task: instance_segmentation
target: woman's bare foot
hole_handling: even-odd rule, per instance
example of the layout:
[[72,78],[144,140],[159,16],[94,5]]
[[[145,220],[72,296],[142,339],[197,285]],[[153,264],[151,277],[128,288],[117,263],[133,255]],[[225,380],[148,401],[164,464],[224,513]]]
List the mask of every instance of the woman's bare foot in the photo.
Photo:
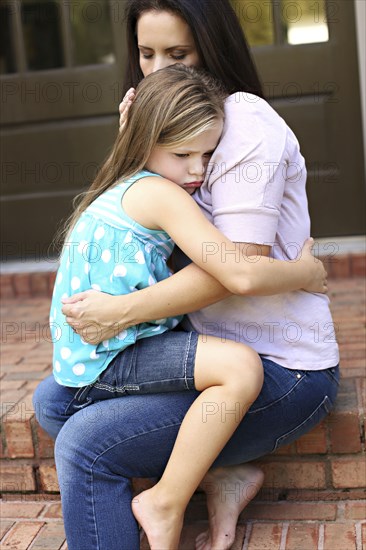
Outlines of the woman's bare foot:
[[139,494],[133,499],[131,504],[133,513],[136,519],[143,529],[147,537],[151,550],[178,550],[179,542],[184,516],[173,507],[165,503],[163,504],[156,490],[156,486]]
[[233,544],[235,540],[236,527],[239,516],[242,511],[258,492],[263,483],[264,475],[260,469],[250,464],[240,465],[214,469],[209,471],[199,486],[206,492],[209,521],[209,530],[199,535],[196,539],[196,550],[229,550]]

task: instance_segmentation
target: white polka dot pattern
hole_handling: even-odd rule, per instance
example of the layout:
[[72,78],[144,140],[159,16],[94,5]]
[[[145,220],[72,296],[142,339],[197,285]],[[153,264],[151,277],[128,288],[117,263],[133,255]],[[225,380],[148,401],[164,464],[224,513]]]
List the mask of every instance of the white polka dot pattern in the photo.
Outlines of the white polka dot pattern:
[[71,286],[72,290],[78,290],[80,287],[80,278],[76,276],[74,276],[71,280]]
[[[126,294],[151,285],[168,277],[169,273],[165,259],[172,252],[173,244],[166,233],[153,231],[132,222],[125,214],[121,206],[121,199],[124,192],[140,175],[136,175],[125,183],[120,183],[105,192],[92,203],[83,214],[70,235],[62,253],[50,310],[50,327],[54,351],[54,375],[57,382],[68,386],[83,387],[93,382],[120,351],[140,338],[162,333],[168,328],[174,328],[181,318],[168,318],[121,330],[116,336],[97,345],[90,344],[67,324],[65,316],[62,312],[62,299],[87,290],[92,289],[110,294]],[[77,304],[73,305],[77,312]]]
[[127,269],[125,265],[118,265],[114,268],[113,272],[113,276],[116,277],[125,277],[127,273]]
[[97,228],[94,234],[94,238],[97,240],[100,240],[105,234],[105,229],[101,226]]
[[74,365],[72,369],[73,373],[77,376],[80,376],[84,374],[85,372],[85,365],[81,363],[77,363],[79,364]]
[[103,262],[107,263],[110,262],[112,256],[110,250],[103,250],[101,257],[103,261]]
[[71,349],[66,347],[62,347],[60,351],[62,359],[68,359],[71,355]]

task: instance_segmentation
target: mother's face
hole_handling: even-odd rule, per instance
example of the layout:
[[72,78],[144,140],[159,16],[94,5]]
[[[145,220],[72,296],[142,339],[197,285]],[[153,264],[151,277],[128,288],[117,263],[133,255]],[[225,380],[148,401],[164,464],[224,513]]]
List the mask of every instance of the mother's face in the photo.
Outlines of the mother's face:
[[175,14],[165,11],[149,11],[142,14],[139,19],[137,25],[137,41],[140,54],[139,60],[141,69],[144,77],[158,70],[177,63],[182,63],[185,65],[198,67],[200,64],[200,60],[190,28],[184,20]]

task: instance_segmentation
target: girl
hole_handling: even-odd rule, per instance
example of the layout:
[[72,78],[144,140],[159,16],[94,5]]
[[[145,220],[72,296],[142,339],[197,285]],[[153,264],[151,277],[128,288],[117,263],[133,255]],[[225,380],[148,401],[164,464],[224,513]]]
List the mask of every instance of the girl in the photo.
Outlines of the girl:
[[[261,392],[204,480],[209,512],[210,530],[198,538],[197,548],[207,550],[213,548],[228,549],[234,541],[237,517],[262,484],[263,474],[251,461],[295,440],[314,426],[328,413],[334,402],[339,377],[337,344],[328,335],[331,319],[327,297],[313,292],[298,291],[270,297],[272,280],[248,278],[247,296],[234,296],[208,273],[192,263],[171,277],[138,292],[118,296],[92,291],[79,293],[66,300],[63,309],[68,321],[87,338],[92,338],[91,323],[98,327],[97,335],[102,341],[118,333],[118,325],[131,326],[150,320],[200,310],[188,316],[198,331],[248,343],[260,353],[265,376]],[[128,68],[124,89],[136,86],[141,78],[161,67],[177,62],[204,67],[221,80],[229,96],[225,103],[225,126],[219,145],[213,154],[204,184],[193,195],[206,216],[236,243],[236,249],[283,258],[294,258],[296,247],[308,237],[310,230],[305,191],[306,171],[296,138],[284,122],[262,98],[261,87],[238,21],[227,0],[127,0]],[[35,396],[39,421],[56,439],[55,453],[59,479],[63,494],[63,512],[68,538],[83,540],[82,549],[134,550],[139,547],[137,528],[130,509],[130,477],[155,477],[161,475],[170,455],[181,422],[196,396],[195,392],[172,393],[127,397],[97,404],[87,408],[91,420],[87,427],[81,410],[69,421],[65,410],[71,398],[51,377],[38,387]],[[260,166],[261,179],[254,182],[247,170],[248,165]],[[272,168],[298,162],[299,174]],[[294,289],[292,275],[288,272],[282,281],[287,290]],[[232,498],[225,489],[229,487],[237,488]],[[319,329],[316,339],[312,328],[315,321]],[[295,279],[297,264],[286,264],[293,269]],[[291,326],[298,327],[296,335],[291,334]],[[79,505],[81,498],[85,504],[81,513]],[[313,263],[314,272],[321,266]],[[78,485],[69,481],[78,478]]]

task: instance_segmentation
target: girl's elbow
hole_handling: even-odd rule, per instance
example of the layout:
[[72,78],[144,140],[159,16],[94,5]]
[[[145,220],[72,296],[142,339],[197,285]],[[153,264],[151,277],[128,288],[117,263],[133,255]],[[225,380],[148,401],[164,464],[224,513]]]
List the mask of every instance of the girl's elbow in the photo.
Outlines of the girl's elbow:
[[254,282],[251,277],[241,275],[230,280],[229,283],[230,286],[227,286],[228,289],[232,294],[242,296],[252,295],[255,289]]

